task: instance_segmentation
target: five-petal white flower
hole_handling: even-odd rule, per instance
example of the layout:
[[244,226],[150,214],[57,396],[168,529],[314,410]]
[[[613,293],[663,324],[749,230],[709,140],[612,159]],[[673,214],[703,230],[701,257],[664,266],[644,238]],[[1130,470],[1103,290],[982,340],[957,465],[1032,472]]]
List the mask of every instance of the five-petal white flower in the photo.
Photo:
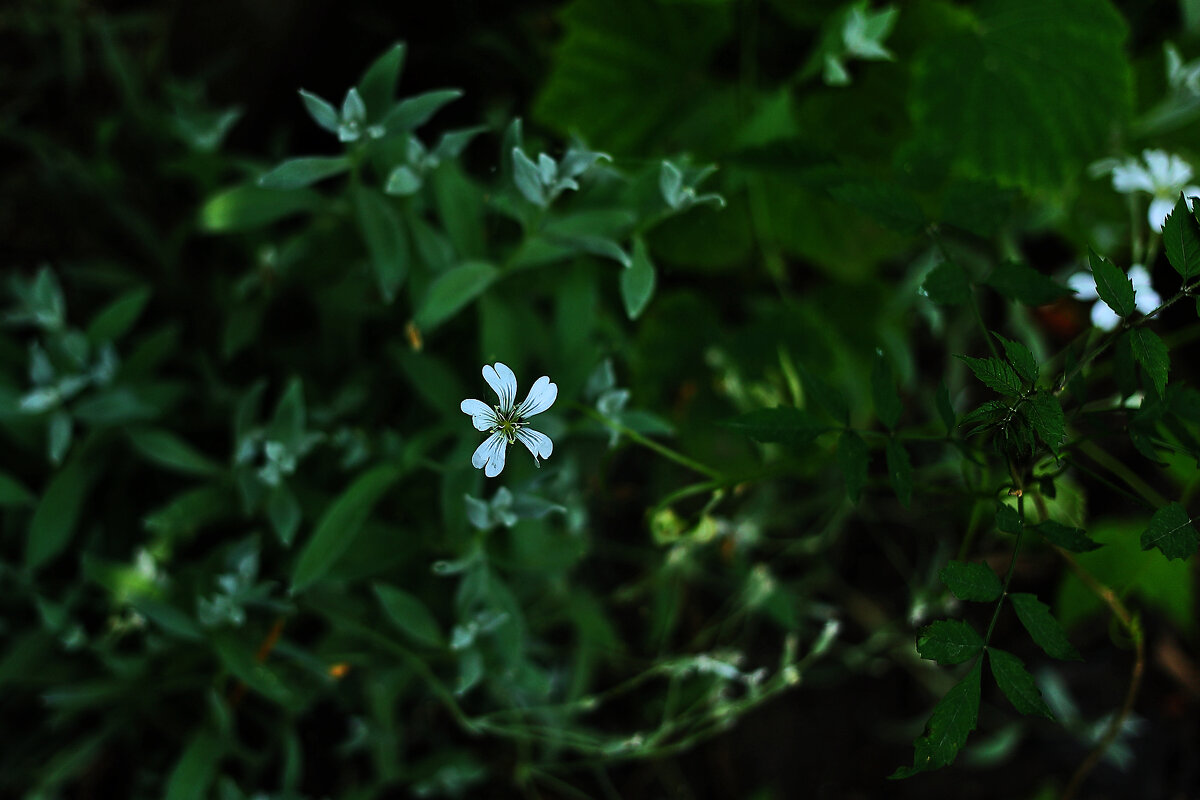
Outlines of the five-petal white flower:
[[487,477],[495,477],[504,469],[507,446],[518,440],[526,446],[534,457],[536,465],[540,466],[539,458],[550,458],[553,448],[552,440],[546,435],[527,427],[529,418],[550,408],[557,396],[557,386],[546,376],[540,377],[531,388],[526,398],[520,405],[516,405],[517,381],[514,373],[505,364],[498,362],[494,365],[485,365],[482,371],[483,377],[498,396],[500,404],[490,407],[478,399],[464,399],[459,408],[472,417],[472,423],[477,430],[490,432],[490,436],[475,450],[471,461],[474,468],[483,468]]
[[1154,231],[1161,232],[1168,216],[1173,209],[1181,192],[1188,198],[1187,203],[1192,207],[1192,197],[1200,195],[1200,186],[1189,184],[1193,176],[1193,168],[1177,155],[1161,150],[1144,150],[1141,161],[1133,157],[1124,161],[1106,160],[1096,164],[1101,173],[1111,172],[1113,187],[1118,193],[1129,194],[1140,191],[1151,194],[1153,198],[1148,209],[1148,221]]
[[[1150,274],[1143,265],[1135,264],[1129,268],[1128,276],[1132,283],[1135,291],[1135,307],[1143,314],[1148,314],[1156,309],[1161,303],[1161,299],[1157,292],[1152,288]],[[1077,299],[1083,301],[1098,300],[1099,296],[1096,287],[1094,277],[1090,271],[1077,272],[1068,279],[1068,285],[1077,292]],[[1103,301],[1094,303],[1091,309],[1091,319],[1095,326],[1106,331],[1114,329],[1120,323],[1120,317]]]

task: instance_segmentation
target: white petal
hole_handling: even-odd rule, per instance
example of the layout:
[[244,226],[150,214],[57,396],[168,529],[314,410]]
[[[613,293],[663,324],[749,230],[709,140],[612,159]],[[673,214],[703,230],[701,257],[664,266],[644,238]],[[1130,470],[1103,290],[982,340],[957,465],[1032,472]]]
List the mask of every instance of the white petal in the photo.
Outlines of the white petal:
[[1093,323],[1096,327],[1106,331],[1112,330],[1119,324],[1120,320],[1119,316],[1106,305],[1102,302],[1097,302],[1092,306],[1091,313],[1091,318]]
[[478,399],[465,399],[460,405],[460,410],[472,416],[472,424],[478,431],[487,431],[500,423],[496,416],[495,410]]
[[[472,456],[471,462],[473,467],[480,468],[489,467],[484,473],[493,476],[503,468],[504,454],[507,445],[503,432],[497,431],[482,442]],[[499,467],[494,473],[490,472],[492,464],[496,459],[499,452]]]
[[1072,275],[1068,278],[1068,286],[1077,293],[1077,299],[1084,301],[1090,300],[1098,298],[1098,296],[1093,276],[1090,272],[1079,272]]
[[1161,298],[1151,285],[1151,277],[1145,267],[1139,264],[1133,264],[1130,269],[1128,275],[1135,289],[1135,307],[1144,314],[1149,314],[1161,305]]
[[1188,186],[1184,187],[1182,191],[1186,199],[1189,210],[1194,210],[1195,197],[1200,197],[1200,186],[1192,185]]
[[548,376],[543,376],[538,379],[530,390],[525,400],[518,409],[517,414],[518,418],[525,418],[533,416],[550,408],[557,398],[557,386],[549,380]]
[[1156,188],[1171,186],[1173,161],[1178,161],[1177,157],[1173,157],[1163,150],[1152,150],[1148,149],[1143,151],[1143,158],[1148,168],[1148,173]]
[[1157,197],[1149,204],[1148,215],[1148,221],[1153,230],[1157,232],[1161,232],[1164,226],[1166,219],[1171,212],[1177,199],[1170,199],[1161,197]]
[[1112,171],[1112,180],[1114,189],[1121,193],[1131,193],[1139,190],[1151,193],[1155,191],[1154,181],[1150,174],[1134,160],[1130,160],[1122,164],[1114,167]]
[[539,458],[549,458],[553,451],[553,443],[549,437],[535,430],[524,428],[519,428],[516,434],[518,439],[524,444],[534,457],[536,463]]
[[490,478],[499,475],[504,468],[505,464],[508,443],[502,434],[498,432],[494,436],[496,441],[493,447],[489,450],[487,463],[484,471],[486,476]]
[[511,411],[514,405],[517,392],[517,382],[516,377],[512,370],[502,363],[498,362],[494,365],[485,365],[482,370],[484,378],[499,397],[501,411],[505,413]]

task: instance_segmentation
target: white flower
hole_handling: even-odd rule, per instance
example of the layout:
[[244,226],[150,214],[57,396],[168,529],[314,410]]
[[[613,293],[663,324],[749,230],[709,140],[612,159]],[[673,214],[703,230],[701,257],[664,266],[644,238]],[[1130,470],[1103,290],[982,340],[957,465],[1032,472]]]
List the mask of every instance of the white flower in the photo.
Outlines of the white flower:
[[1146,149],[1142,155],[1142,162],[1134,158],[1127,159],[1123,162],[1109,160],[1096,164],[1101,173],[1111,171],[1113,187],[1118,193],[1129,194],[1140,191],[1150,193],[1153,197],[1148,210],[1148,220],[1153,230],[1160,233],[1167,217],[1174,207],[1181,191],[1186,197],[1190,209],[1193,202],[1191,198],[1200,195],[1200,186],[1188,184],[1193,176],[1192,167],[1177,155],[1161,150]]
[[483,377],[499,397],[500,403],[492,408],[478,399],[465,399],[460,405],[460,409],[471,416],[474,427],[480,431],[488,431],[491,435],[477,448],[472,457],[472,466],[483,469],[488,477],[496,477],[504,469],[507,446],[519,440],[528,448],[539,466],[539,458],[550,458],[554,445],[549,437],[528,427],[527,419],[550,408],[557,396],[557,386],[544,375],[537,380],[522,403],[516,406],[517,380],[512,370],[498,361],[494,366],[485,364],[482,371]]
[[[1128,276],[1132,283],[1135,291],[1135,307],[1143,314],[1148,314],[1156,309],[1161,303],[1161,299],[1157,292],[1152,288],[1148,271],[1141,264],[1134,264],[1129,269]],[[1068,280],[1068,285],[1077,292],[1077,299],[1084,301],[1095,300],[1099,298],[1092,273],[1088,271],[1075,273]],[[1095,326],[1106,331],[1114,329],[1120,323],[1120,317],[1103,302],[1095,302],[1091,309],[1091,319]]]

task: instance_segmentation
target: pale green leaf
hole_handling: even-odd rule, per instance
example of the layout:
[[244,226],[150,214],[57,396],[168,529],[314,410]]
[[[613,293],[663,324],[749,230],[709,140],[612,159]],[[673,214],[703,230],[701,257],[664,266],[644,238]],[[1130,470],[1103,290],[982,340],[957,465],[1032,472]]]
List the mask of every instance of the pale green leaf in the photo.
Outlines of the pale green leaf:
[[332,157],[302,157],[286,160],[259,177],[257,182],[258,186],[268,189],[287,190],[302,188],[329,177],[347,172],[350,168],[350,160],[344,156]]

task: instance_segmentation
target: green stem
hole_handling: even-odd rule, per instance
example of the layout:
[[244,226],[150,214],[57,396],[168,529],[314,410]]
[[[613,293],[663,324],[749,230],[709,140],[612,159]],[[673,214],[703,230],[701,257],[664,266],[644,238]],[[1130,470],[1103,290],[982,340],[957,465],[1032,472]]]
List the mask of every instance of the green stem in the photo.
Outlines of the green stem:
[[984,650],[989,645],[1003,606],[1004,600],[1009,594],[1009,588],[1014,575],[1024,531],[1024,517],[1023,508],[1024,502],[1023,491],[1018,486],[1018,517],[1021,524],[1014,546],[1011,561],[1003,582],[1002,592],[995,609],[984,638]]
[[574,408],[596,421],[627,437],[632,441],[643,446],[684,467],[718,481],[725,481],[722,473],[690,458],[647,437],[605,416],[586,406],[579,404],[573,404]]

